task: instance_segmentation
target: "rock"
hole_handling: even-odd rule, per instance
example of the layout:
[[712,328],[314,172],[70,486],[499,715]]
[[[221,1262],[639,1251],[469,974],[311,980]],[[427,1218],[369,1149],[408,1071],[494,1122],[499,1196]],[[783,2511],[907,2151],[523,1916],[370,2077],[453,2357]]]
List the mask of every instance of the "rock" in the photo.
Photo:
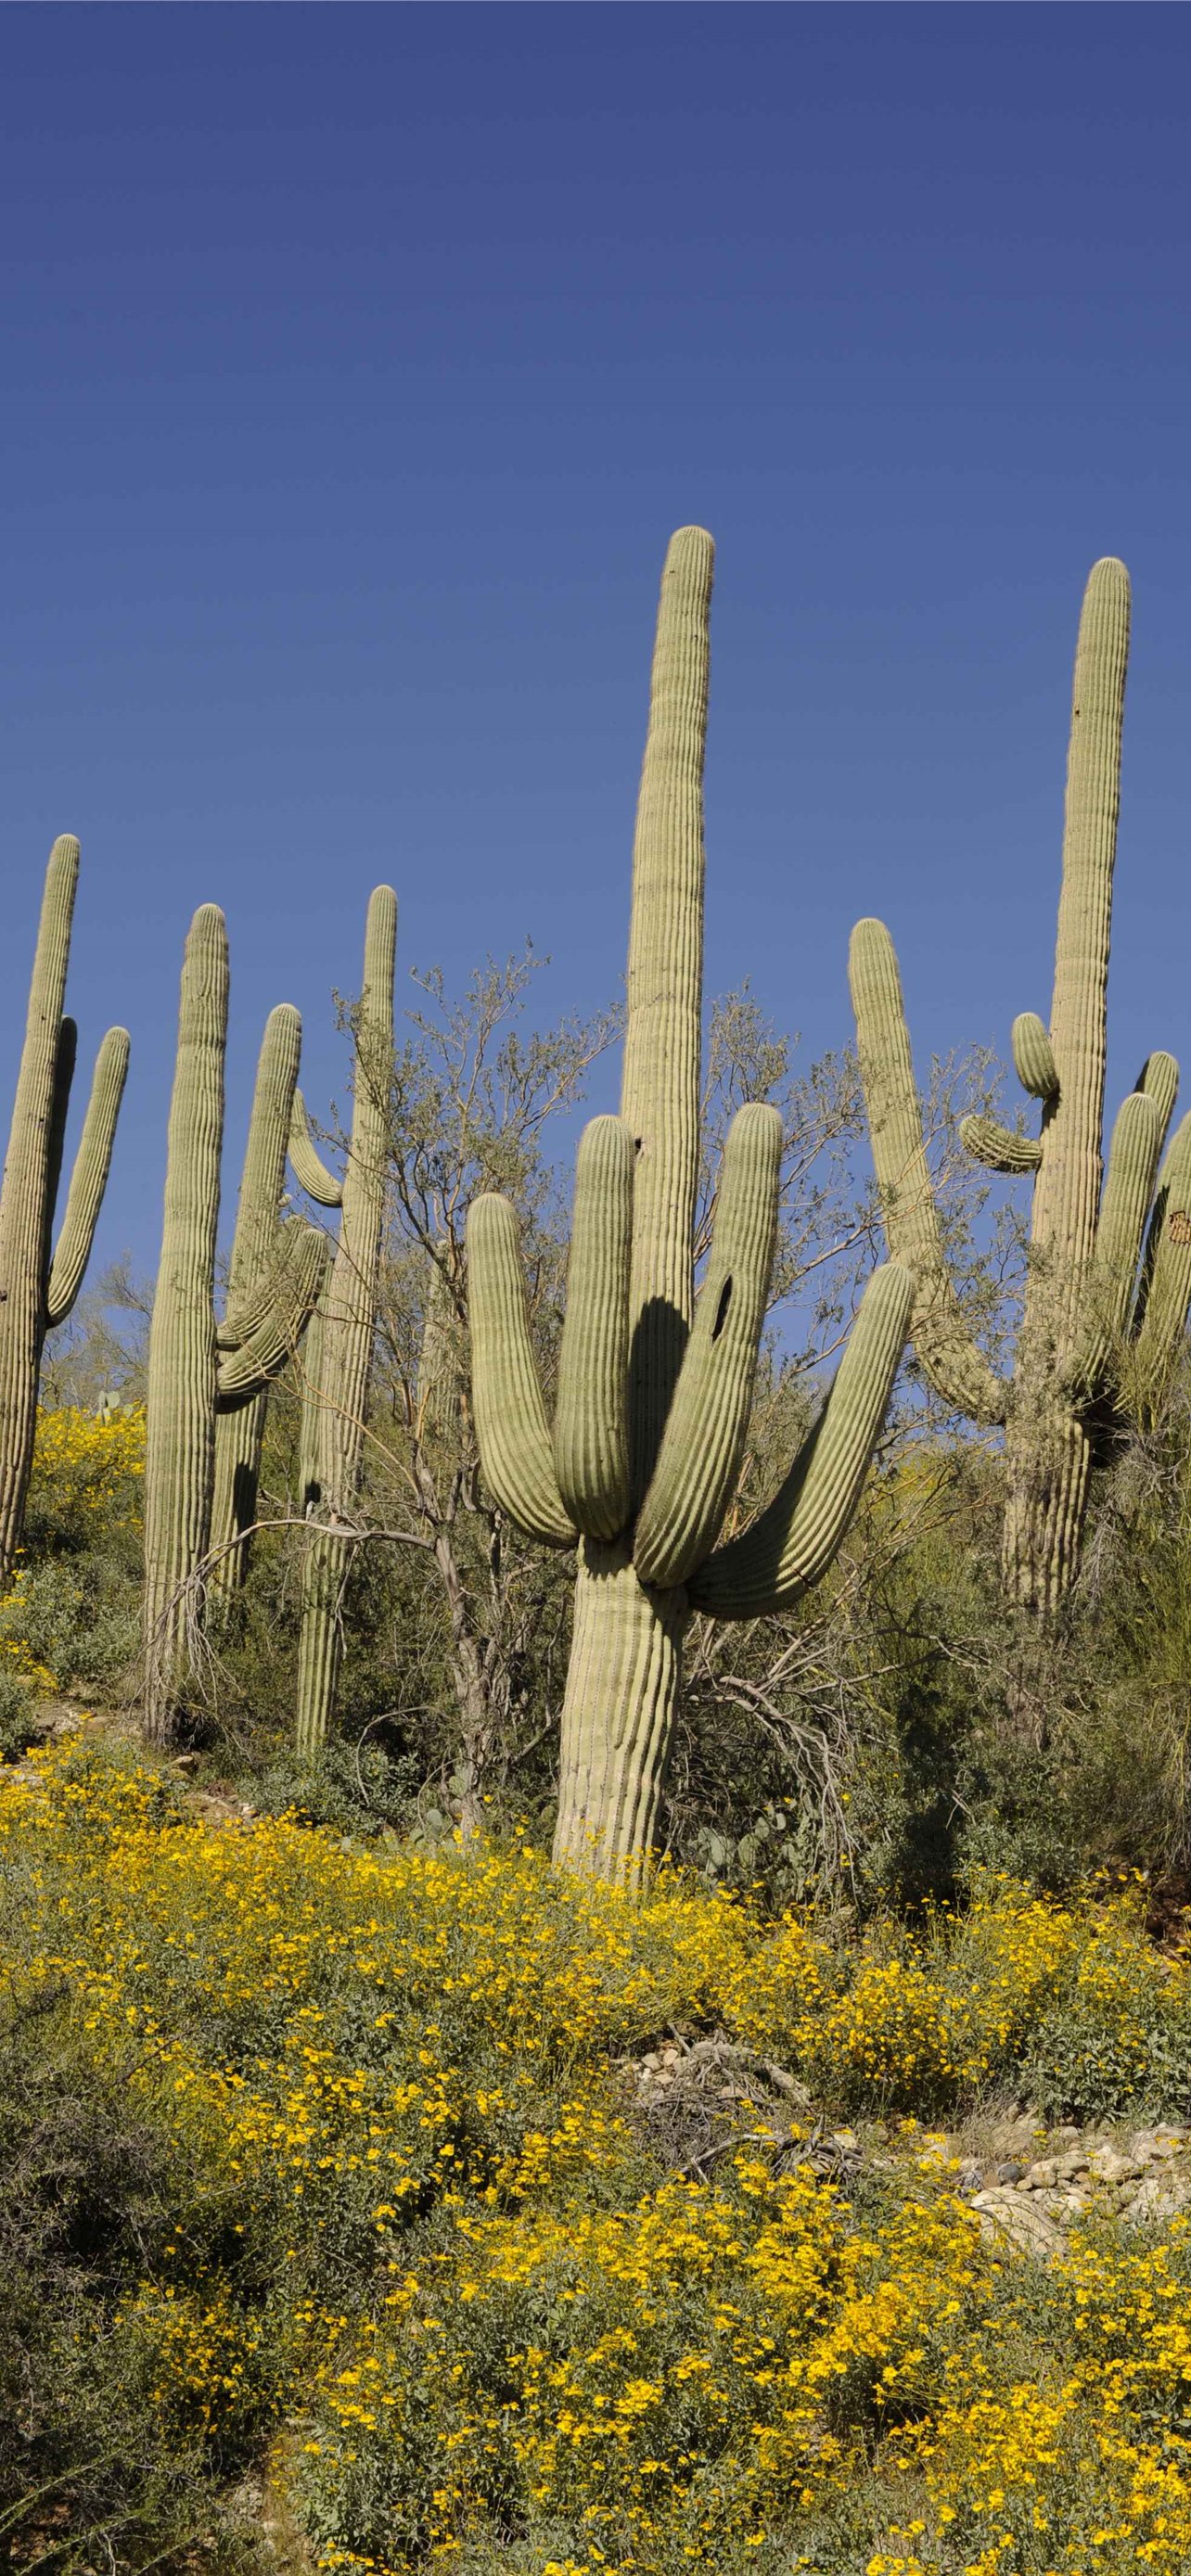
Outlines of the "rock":
[[1142,2171],[1140,2164],[1110,2148],[1097,2150],[1090,2158],[1090,2171],[1095,2181],[1110,2185],[1116,2185],[1140,2178]]
[[1168,2168],[1146,2174],[1130,2199],[1125,2216],[1125,2224],[1159,2223],[1191,2204],[1191,2176],[1186,2169],[1175,2171]]
[[1010,2160],[998,2165],[996,2169],[996,2182],[1000,2185],[1013,2185],[1023,2178],[1026,2168],[1021,2162]]
[[1083,2146],[1082,2134],[1078,2127],[1066,2123],[1052,2131],[1050,2137],[1050,2144],[1053,2149],[1058,2150]]
[[1022,2185],[1023,2189],[1053,2189],[1059,2176],[1055,2159],[1040,2159],[1033,2163],[1024,2175]]
[[982,2233],[991,2241],[1004,2239],[1022,2251],[1045,2258],[1062,2246],[1062,2231],[1054,2219],[1042,2209],[1034,2198],[1006,2186],[979,2192],[970,2204],[978,2215]]

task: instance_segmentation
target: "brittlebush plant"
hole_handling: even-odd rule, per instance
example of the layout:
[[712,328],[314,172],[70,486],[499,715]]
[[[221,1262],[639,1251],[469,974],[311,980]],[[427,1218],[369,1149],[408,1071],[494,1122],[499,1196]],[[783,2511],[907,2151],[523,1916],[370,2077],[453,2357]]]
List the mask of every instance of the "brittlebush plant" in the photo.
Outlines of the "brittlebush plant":
[[[939,1914],[916,1943],[888,1923],[859,1943],[660,1877],[639,1902],[606,1885],[557,1877],[533,1847],[363,1851],[286,1818],[213,1829],[161,1774],[88,1751],[84,1739],[38,1754],[0,1778],[2,2146],[13,2186],[0,2241],[23,2284],[19,2355],[0,2280],[0,2378],[35,2388],[0,2435],[0,2516],[54,2483],[56,2544],[72,2526],[119,2530],[123,2565],[151,2564],[144,2479],[170,2477],[174,2521],[239,2563],[228,2503],[262,2467],[318,2567],[399,2576],[438,2562],[480,2576],[684,2569],[1079,2576],[1095,2564],[1184,2569],[1191,2549],[1191,2251],[1182,2221],[1131,2241],[1095,2213],[1046,2267],[985,2244],[942,2141],[921,2128],[1038,2069],[1067,2109],[1169,2112],[1187,2097],[1191,1983],[1185,1964],[1154,1959],[1128,1891],[1095,1891],[1062,1907],[990,1880],[962,1919]],[[826,2113],[894,2122],[893,2146],[847,2190],[797,2162],[800,2137],[744,2098],[726,2116],[722,2154],[667,2170],[643,2135],[622,2064],[669,2028],[722,2032],[801,2078]],[[68,2169],[89,2215],[71,2223],[69,2262],[43,2254],[46,2169]],[[101,2396],[122,2437],[88,2472],[86,2438]],[[58,2152],[46,2104],[73,2103],[73,2161]],[[105,2104],[120,2153],[91,2134]],[[118,2177],[94,2206],[104,2156]]]

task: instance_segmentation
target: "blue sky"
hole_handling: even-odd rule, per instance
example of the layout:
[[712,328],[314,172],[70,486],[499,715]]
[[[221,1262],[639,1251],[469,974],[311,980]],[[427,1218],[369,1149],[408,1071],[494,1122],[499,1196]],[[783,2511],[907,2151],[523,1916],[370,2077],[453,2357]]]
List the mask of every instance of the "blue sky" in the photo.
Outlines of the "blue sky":
[[1110,550],[1130,563],[1136,609],[1114,943],[1112,1085],[1127,1090],[1148,1046],[1191,1056],[1186,885],[1191,773],[1190,12],[1165,6],[448,5],[4,7],[0,12],[0,336],[5,909],[0,1097],[7,1118],[44,857],[56,829],[84,843],[71,996],[87,1050],[116,1018],[133,1030],[131,1082],[97,1256],[155,1261],[181,939],[199,900],[226,906],[234,966],[228,1173],[233,1191],[260,1022],[277,999],[300,1004],[312,1103],[343,1084],[329,991],[357,986],[365,893],[383,875],[400,893],[399,971],[439,961],[451,976],[531,935],[554,958],[544,1008],[590,1007],[616,994],[624,966],[631,825],[658,571],[669,528],[699,518],[717,537],[709,823],[708,988],[741,980],[815,1052],[847,1038],[846,934],[861,912],[882,912],[901,947],[918,1053],[1006,1037],[1017,1010],[1048,1007],[1072,645],[1087,565]]

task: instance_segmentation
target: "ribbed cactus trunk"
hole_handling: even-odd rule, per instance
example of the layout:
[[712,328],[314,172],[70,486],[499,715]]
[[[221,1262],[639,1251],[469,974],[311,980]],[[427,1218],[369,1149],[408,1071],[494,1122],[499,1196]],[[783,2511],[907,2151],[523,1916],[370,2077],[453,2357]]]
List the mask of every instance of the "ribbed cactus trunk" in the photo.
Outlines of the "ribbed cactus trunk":
[[224,915],[211,903],[197,911],[186,941],[181,983],[178,1042],[169,1120],[162,1245],[149,1342],[145,1491],[145,1724],[150,1741],[164,1742],[170,1733],[179,1689],[191,1664],[200,1606],[187,1585],[208,1547],[213,1493],[217,1383],[216,1325],[212,1298],[219,1210],[230,961]]
[[[663,575],[651,680],[650,713],[635,828],[621,1116],[633,1142],[628,1378],[629,1477],[632,1506],[638,1506],[650,1484],[689,1335],[694,1302],[693,1233],[699,1162],[704,896],[703,775],[707,726],[713,545],[705,530],[691,527],[672,540]],[[579,1548],[573,1648],[562,1710],[556,1855],[573,1862],[590,1842],[604,1868],[619,1872],[649,1851],[673,1739],[688,1605],[682,1588],[645,1589],[623,1540],[610,1548],[588,1539]]]
[[1130,619],[1129,583],[1123,565],[1109,558],[1096,567],[1088,583],[1078,636],[1067,774],[1062,878],[1049,1038],[1057,1084],[1043,1112],[1042,1153],[1033,1193],[1029,1272],[1006,1433],[1008,1485],[1002,1556],[1007,1590],[1021,1605],[1051,1613],[1070,1587],[1078,1558],[1091,1460],[1089,1429],[1062,1389],[1061,1358],[1075,1342],[1093,1261],[1100,1204],[1112,894],[1119,807],[1121,744]]
[[100,1051],[58,1247],[51,1256],[51,1242],[76,1044],[75,1026],[63,1013],[80,854],[77,839],[63,834],[53,844],[47,869],[22,1055],[0,1199],[0,1582],[7,1579],[20,1544],[33,1447],[40,1368],[46,1332],[69,1315],[84,1276],[107,1177],[128,1059],[128,1035],[122,1028],[109,1031]]
[[[274,1253],[290,1136],[301,1045],[301,1019],[293,1005],[281,1004],[269,1014],[260,1053],[228,1278],[228,1307],[231,1312],[268,1268]],[[267,1387],[237,1410],[218,1415],[210,1547],[217,1552],[211,1582],[212,1592],[227,1600],[244,1584],[249,1555],[248,1533],[257,1518],[258,1486],[269,1395]]]
[[892,1265],[871,1282],[826,1407],[770,1507],[733,1541],[716,1544],[736,1487],[747,1435],[776,1237],[782,1141],[778,1112],[762,1102],[739,1109],[723,1149],[708,1270],[695,1303],[692,1236],[698,1175],[703,917],[702,771],[707,709],[711,538],[686,528],[672,539],[663,576],[634,858],[622,1114],[593,1120],[580,1141],[555,1421],[548,1425],[524,1288],[515,1210],[498,1194],[473,1201],[467,1232],[474,1416],[485,1482],[510,1519],[548,1545],[578,1545],[573,1641],[562,1714],[556,1860],[635,1884],[647,1865],[657,1830],[678,1710],[684,1632],[693,1609],[732,1619],[788,1607],[828,1566],[855,1506],[904,1341],[913,1285],[909,1271]]
[[342,1652],[342,1595],[353,1552],[352,1528],[364,1453],[366,1408],[374,1337],[389,1136],[388,1111],[393,1032],[397,898],[383,885],[370,898],[365,936],[364,987],[359,1006],[351,1142],[343,1183],[340,1235],[320,1316],[317,1377],[306,1367],[305,1510],[331,1527],[310,1533],[303,1558],[297,1718],[297,1748],[312,1755],[325,1738],[335,1703]]
[[[300,1045],[300,1020],[289,1005],[273,1013],[266,1032],[242,1185],[233,1264],[234,1284],[222,1323],[216,1320],[214,1289],[221,1178],[229,976],[227,932],[221,909],[208,903],[196,912],[186,941],[181,981],[178,1042],[169,1118],[162,1246],[149,1340],[144,1513],[145,1577],[143,1616],[145,1728],[151,1742],[168,1741],[200,1657],[215,1496],[218,1425],[251,1410],[295,1352],[327,1279],[327,1244],[323,1233],[295,1219],[279,1222],[279,1205]],[[224,1492],[234,1506],[234,1481],[229,1475]]]

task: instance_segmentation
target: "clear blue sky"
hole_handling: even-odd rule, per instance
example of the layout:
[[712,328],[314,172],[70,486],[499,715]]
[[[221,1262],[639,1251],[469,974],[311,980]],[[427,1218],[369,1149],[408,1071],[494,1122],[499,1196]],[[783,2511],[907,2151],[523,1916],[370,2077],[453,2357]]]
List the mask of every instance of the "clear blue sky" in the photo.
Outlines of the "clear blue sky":
[[613,996],[624,968],[630,835],[658,566],[670,527],[697,518],[718,538],[709,802],[709,988],[751,976],[765,1005],[817,1050],[847,1038],[846,934],[858,914],[884,913],[902,949],[918,1051],[1006,1038],[1015,1011],[1048,1004],[1071,657],[1080,589],[1093,557],[1119,551],[1134,573],[1135,619],[1114,953],[1114,1087],[1126,1090],[1151,1044],[1191,1057],[1187,843],[1191,785],[1191,12],[1171,6],[757,6],[8,6],[0,9],[0,323],[5,912],[0,1108],[7,1120],[44,854],[56,829],[77,830],[85,858],[70,995],[88,1051],[109,1019],[133,1029],[131,1083],[98,1255],[154,1260],[182,934],[200,899],[227,907],[233,957],[232,1187],[262,1014],[280,998],[302,1007],[314,1104],[342,1078],[329,989],[357,987],[365,892],[383,874],[401,895],[399,970],[439,960],[451,975],[531,934],[554,958],[548,1000],[560,1009]]

